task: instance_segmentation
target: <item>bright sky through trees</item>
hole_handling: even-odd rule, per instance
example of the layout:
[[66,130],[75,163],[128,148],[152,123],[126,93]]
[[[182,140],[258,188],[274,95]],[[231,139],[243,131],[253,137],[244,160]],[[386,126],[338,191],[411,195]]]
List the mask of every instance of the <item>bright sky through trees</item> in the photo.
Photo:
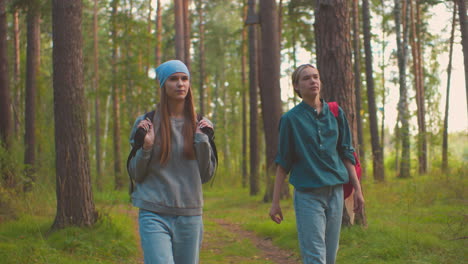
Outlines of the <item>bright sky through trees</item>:
[[[468,131],[467,101],[466,103],[463,57],[459,24],[457,24],[453,55],[453,63],[449,112],[449,121],[448,126],[449,132]],[[443,40],[449,40],[451,22],[452,20],[452,10],[448,10],[446,4],[442,3],[430,9],[433,15],[430,19],[429,26],[433,34],[440,35]],[[385,108],[386,114],[385,121],[386,127],[392,130],[395,125],[397,114],[397,103],[399,99],[398,88],[397,86],[387,81],[386,85],[389,89],[388,99]],[[447,79],[448,51],[439,55],[440,71],[439,75],[440,81],[439,89],[441,118],[443,119],[443,113],[445,105],[445,95]],[[281,74],[283,76],[281,80],[282,100],[286,101],[293,96],[293,92],[290,77],[290,73],[285,70],[291,67],[290,63],[286,61],[282,61]],[[311,54],[303,49],[298,49],[299,55],[297,56],[298,64],[309,63],[315,64],[316,58]],[[389,35],[386,39],[390,42],[387,48],[388,54],[385,55],[385,59],[390,59],[389,57],[392,50],[396,50],[395,35]],[[373,47],[375,71],[379,70],[378,63],[381,58],[376,54],[376,50],[381,48],[374,41]],[[386,73],[387,79],[398,70],[395,62],[395,65],[391,65]],[[376,31],[381,27],[375,23],[375,17],[372,26],[373,34],[382,34]],[[416,110],[416,102],[412,100],[410,106],[411,111]],[[171,2],[171,0],[161,0],[162,5],[165,6]],[[416,117],[414,117],[412,127],[416,128]],[[153,7],[156,8],[156,1],[153,0]],[[382,107],[380,101],[376,107]],[[288,1],[286,0],[282,5],[286,5]],[[311,27],[311,35],[314,31]],[[413,85],[409,84],[411,90]],[[412,89],[410,93],[414,93]]]

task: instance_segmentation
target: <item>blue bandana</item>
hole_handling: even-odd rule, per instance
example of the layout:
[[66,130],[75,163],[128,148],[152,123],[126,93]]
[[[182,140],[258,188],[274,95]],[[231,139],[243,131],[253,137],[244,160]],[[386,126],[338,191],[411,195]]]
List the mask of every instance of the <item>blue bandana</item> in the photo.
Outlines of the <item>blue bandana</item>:
[[190,78],[190,74],[188,69],[184,63],[182,61],[178,60],[171,60],[166,62],[165,62],[160,65],[156,68],[156,73],[160,84],[160,88],[162,88],[167,79],[173,74],[176,73],[184,73],[188,75]]

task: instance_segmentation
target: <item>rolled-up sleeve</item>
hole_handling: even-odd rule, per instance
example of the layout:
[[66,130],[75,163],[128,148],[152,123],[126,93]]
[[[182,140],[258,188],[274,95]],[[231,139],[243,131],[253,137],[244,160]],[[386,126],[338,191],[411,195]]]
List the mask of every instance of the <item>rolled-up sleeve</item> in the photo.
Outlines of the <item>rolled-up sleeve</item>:
[[[147,174],[149,161],[151,157],[152,150],[145,150],[141,148],[137,150],[136,154],[130,161],[129,165],[128,172],[131,178],[138,182],[142,182],[145,178]],[[138,124],[143,120],[144,116],[142,115],[137,118],[132,129],[130,136],[130,143],[133,148],[134,145],[134,136],[136,132]]]
[[293,140],[293,136],[291,122],[289,119],[284,116],[280,119],[279,132],[279,138],[278,151],[274,162],[281,166],[287,173],[291,170],[293,163],[294,149]]
[[345,115],[343,110],[342,110],[340,106],[339,111],[338,121],[339,131],[339,135],[337,149],[341,158],[343,159],[345,158],[349,160],[355,165],[356,163],[353,153],[355,151],[353,147],[352,140],[352,134],[348,124],[348,122]]

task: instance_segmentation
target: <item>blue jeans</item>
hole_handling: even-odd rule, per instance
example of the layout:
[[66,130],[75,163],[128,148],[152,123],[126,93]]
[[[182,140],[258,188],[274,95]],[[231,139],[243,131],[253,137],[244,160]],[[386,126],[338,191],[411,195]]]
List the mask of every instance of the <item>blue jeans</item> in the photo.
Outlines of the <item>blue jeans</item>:
[[182,216],[164,215],[142,209],[139,209],[139,228],[145,264],[197,264],[199,261],[199,251],[201,246],[203,231],[203,225],[202,216]]
[[303,261],[304,264],[335,264],[338,248],[342,218],[343,204],[343,192],[342,185],[319,187],[306,192],[295,190],[294,195],[294,203],[300,248]]

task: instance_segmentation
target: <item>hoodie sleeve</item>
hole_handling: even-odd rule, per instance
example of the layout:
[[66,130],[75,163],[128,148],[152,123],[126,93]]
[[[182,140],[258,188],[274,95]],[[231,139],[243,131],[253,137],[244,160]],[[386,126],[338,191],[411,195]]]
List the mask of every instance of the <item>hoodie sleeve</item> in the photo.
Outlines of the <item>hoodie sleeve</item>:
[[[195,133],[194,141],[194,145],[197,159],[202,183],[206,183],[213,178],[217,164],[216,158],[214,152],[211,147],[208,136],[202,133]],[[207,121],[211,124],[211,121],[205,118],[203,118]]]
[[[131,178],[138,182],[142,182],[146,178],[148,166],[151,156],[152,150],[145,150],[141,148],[137,150],[137,151],[134,157],[130,161],[129,165],[128,172]],[[134,145],[134,136],[136,132],[138,124],[144,119],[144,115],[137,117],[135,122],[131,131],[130,138],[130,143],[133,148]]]

